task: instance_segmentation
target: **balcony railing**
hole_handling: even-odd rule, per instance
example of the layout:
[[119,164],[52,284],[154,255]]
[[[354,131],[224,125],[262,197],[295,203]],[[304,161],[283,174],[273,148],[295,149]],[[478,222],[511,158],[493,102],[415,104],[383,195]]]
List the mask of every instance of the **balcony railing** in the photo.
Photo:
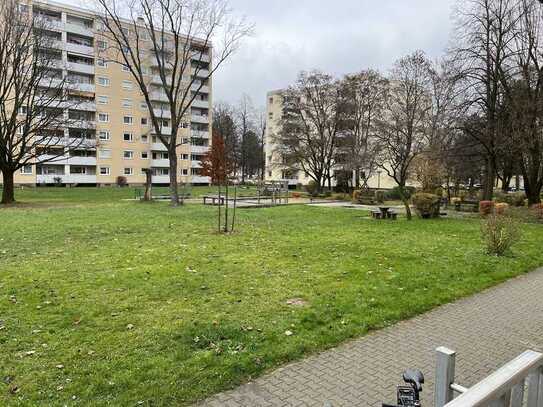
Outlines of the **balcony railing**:
[[168,168],[170,164],[170,163],[169,159],[152,159],[151,162],[151,167],[158,168]]
[[94,32],[92,27],[90,27],[78,24],[67,22],[64,25],[66,31],[68,32],[77,34],[89,37],[94,37]]
[[194,114],[191,115],[191,120],[192,122],[205,124],[209,123],[209,116],[200,115]]
[[67,42],[65,46],[67,52],[72,52],[85,55],[94,55],[94,47],[83,45]]
[[90,64],[85,64],[79,63],[69,62],[66,64],[67,70],[75,72],[83,73],[88,74],[95,74],[95,69],[94,65]]

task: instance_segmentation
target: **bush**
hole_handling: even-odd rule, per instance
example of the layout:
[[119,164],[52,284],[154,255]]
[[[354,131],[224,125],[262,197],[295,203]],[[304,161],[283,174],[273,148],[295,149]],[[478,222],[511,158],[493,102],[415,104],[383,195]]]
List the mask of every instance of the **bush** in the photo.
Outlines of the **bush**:
[[505,193],[502,191],[495,191],[494,194],[494,201],[498,203],[510,203],[510,201],[507,193]]
[[117,186],[122,187],[124,187],[128,185],[127,178],[124,176],[118,176],[116,180],[116,182]]
[[485,244],[487,253],[491,255],[502,256],[520,239],[520,230],[517,222],[508,216],[491,214],[483,222],[481,228],[482,238]]
[[487,216],[493,213],[495,204],[494,201],[480,201],[479,204],[479,211],[482,216]]
[[311,180],[305,187],[306,191],[312,196],[316,196],[318,194],[319,190],[320,189],[318,184],[315,181]]
[[373,205],[375,202],[375,198],[374,193],[368,190],[355,190],[353,193],[353,202],[355,203],[369,205]]
[[494,205],[496,215],[497,214],[503,214],[508,210],[510,206],[508,203],[500,202]]
[[520,207],[524,206],[525,205],[526,195],[524,192],[515,192],[517,193],[508,194],[510,198],[510,202],[506,202],[513,206]]
[[[401,199],[398,185],[390,190],[385,193],[385,199],[388,200],[399,200]],[[416,193],[416,188],[414,187],[405,187],[404,189],[406,196],[407,199],[410,199],[412,195]]]
[[427,193],[418,193],[412,196],[412,200],[415,207],[417,213],[420,217],[425,219],[430,218],[435,218],[439,217],[440,209],[440,197],[436,195]]

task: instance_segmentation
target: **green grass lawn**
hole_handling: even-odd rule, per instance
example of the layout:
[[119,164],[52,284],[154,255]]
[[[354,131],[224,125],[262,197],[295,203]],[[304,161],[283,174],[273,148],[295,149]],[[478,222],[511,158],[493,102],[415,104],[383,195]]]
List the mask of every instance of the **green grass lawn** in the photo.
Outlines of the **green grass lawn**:
[[[17,188],[15,192],[15,198],[21,204],[63,205],[72,204],[106,203],[115,201],[135,199],[136,197],[143,196],[144,187],[103,187],[105,188],[85,187],[70,188],[60,187],[27,187],[23,188]],[[204,186],[187,187],[191,197],[198,198],[208,194],[218,194],[218,187]],[[238,196],[256,196],[257,192],[255,187],[240,187],[238,190]],[[152,191],[154,196],[161,195],[168,195],[170,190],[166,187],[153,187]],[[182,193],[184,189],[180,185],[179,192]],[[229,192],[233,195],[233,186]]]
[[[76,200],[71,189],[47,199],[21,193],[18,198],[30,202],[50,202],[47,206],[0,209],[0,387],[0,405],[134,405],[140,401],[153,406],[184,405],[242,382],[290,360],[296,359],[480,290],[543,264],[541,225],[523,225],[523,238],[510,257],[496,258],[485,255],[480,241],[479,224],[476,220],[449,220],[381,222],[369,220],[363,211],[297,206],[238,211],[239,223],[235,235],[226,236],[215,234],[216,208],[193,205],[173,209],[164,203],[148,204],[121,200],[120,190],[93,191],[94,196]],[[291,298],[303,298],[307,305],[298,307],[285,304]]]

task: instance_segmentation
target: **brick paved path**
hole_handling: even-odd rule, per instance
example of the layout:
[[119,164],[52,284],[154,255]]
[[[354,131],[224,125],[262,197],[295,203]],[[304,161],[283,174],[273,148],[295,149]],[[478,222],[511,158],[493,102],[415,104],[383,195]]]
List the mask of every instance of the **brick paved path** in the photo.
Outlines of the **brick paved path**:
[[245,406],[249,407],[272,406],[323,406],[327,400],[334,406],[380,406],[382,401],[394,402],[395,386],[400,380],[403,368],[415,367],[423,370],[427,378],[423,399],[426,406],[432,406],[435,347],[445,346],[457,351],[457,382],[469,387],[489,373],[527,349],[543,351],[543,268],[531,273],[474,296],[442,307],[416,318],[403,322],[295,363],[290,364],[239,388],[220,394],[202,402],[200,406],[213,407]]

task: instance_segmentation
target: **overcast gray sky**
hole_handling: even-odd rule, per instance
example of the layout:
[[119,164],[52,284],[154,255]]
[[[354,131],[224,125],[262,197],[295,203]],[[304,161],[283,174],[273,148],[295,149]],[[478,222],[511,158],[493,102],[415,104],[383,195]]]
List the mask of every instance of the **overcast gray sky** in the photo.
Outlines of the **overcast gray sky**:
[[[446,47],[451,27],[450,17],[455,0],[269,0],[230,0],[231,7],[236,14],[242,15],[255,24],[255,35],[245,41],[243,46],[214,77],[214,89],[215,101],[225,101],[236,103],[244,92],[249,95],[256,106],[265,105],[267,91],[286,87],[293,83],[301,70],[317,69],[338,75],[369,68],[388,70],[395,59],[421,48],[432,58],[439,56]],[[87,0],[59,0],[67,3],[84,4]]]
[[232,8],[255,23],[255,36],[247,40],[244,46],[217,74],[214,81],[215,100],[237,101],[242,93],[247,93],[257,105],[264,105],[266,91],[287,87],[295,80],[299,71],[317,69],[339,75],[367,68],[373,68],[385,71],[389,69],[394,60],[416,49],[422,49],[432,58],[439,56],[447,45],[451,27],[450,17],[455,0],[338,0],[334,1],[314,0],[230,0]]

